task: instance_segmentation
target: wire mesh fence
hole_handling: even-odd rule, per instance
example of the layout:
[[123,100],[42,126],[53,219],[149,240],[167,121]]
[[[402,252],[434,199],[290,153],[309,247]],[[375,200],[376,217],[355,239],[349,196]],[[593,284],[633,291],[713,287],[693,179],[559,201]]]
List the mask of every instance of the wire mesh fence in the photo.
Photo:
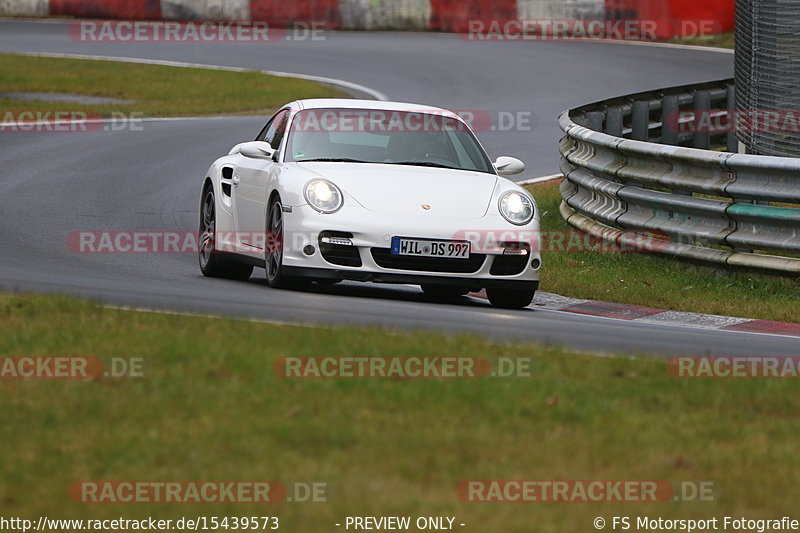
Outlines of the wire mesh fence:
[[751,154],[800,157],[800,127],[787,127],[785,123],[800,116],[800,0],[736,0],[735,59],[736,105],[740,117],[749,117],[758,114],[775,123],[775,127],[754,128],[750,127],[737,127],[737,136]]

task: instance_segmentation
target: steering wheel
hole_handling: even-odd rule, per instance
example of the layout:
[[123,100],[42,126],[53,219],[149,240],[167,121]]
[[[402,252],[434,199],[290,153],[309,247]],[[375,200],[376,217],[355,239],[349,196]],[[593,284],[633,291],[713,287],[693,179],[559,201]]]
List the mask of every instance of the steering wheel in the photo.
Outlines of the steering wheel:
[[433,152],[430,152],[425,154],[426,158],[433,159],[440,159],[445,161],[452,162],[449,157],[445,154]]
[[451,166],[455,164],[447,155],[433,152],[424,153],[424,157],[419,157],[412,159],[407,160],[412,163],[425,163],[427,162],[444,164],[448,166]]
[[455,162],[449,157],[445,154],[433,152],[429,152],[425,154],[424,158],[414,160],[414,162],[428,162],[445,164],[451,167]]

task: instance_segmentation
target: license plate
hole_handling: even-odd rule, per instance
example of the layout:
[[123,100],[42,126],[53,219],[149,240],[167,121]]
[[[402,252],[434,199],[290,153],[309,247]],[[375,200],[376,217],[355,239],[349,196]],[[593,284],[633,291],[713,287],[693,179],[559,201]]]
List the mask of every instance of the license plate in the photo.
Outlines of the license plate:
[[449,241],[396,237],[392,238],[391,254],[396,255],[451,258],[464,259],[468,259],[470,252],[470,243],[467,241]]

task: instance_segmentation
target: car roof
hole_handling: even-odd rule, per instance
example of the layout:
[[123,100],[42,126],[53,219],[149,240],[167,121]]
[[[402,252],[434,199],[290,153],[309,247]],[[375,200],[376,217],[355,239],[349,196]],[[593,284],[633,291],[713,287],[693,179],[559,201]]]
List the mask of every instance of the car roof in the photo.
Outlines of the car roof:
[[406,111],[435,114],[437,115],[455,118],[461,121],[460,117],[451,111],[440,108],[418,104],[399,102],[357,99],[318,98],[320,99],[310,99],[298,100],[288,105],[295,110],[316,109],[361,109],[387,111]]

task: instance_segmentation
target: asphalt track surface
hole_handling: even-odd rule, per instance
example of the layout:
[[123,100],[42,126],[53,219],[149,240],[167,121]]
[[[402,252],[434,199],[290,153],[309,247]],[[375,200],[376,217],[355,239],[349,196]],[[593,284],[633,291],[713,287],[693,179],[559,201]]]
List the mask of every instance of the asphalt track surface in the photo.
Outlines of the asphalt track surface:
[[[499,340],[533,340],[598,353],[762,355],[799,355],[798,338],[633,323],[533,308],[519,311],[498,311],[482,300],[467,297],[457,304],[432,303],[415,287],[348,283],[301,292],[269,289],[259,268],[248,283],[202,278],[194,254],[76,254],[66,244],[70,232],[98,230],[196,230],[199,182],[210,163],[237,142],[253,139],[265,118],[242,118],[147,122],[142,131],[79,133],[38,133],[0,132],[0,249],[0,286],[7,290],[68,293],[115,305],[309,324],[356,324],[484,334]],[[531,112],[530,131],[485,131],[478,134],[491,156],[515,155],[527,162],[526,178],[557,172],[557,113],[569,107],[626,93],[731,76],[733,55],[700,50],[588,42],[467,42],[454,35],[399,33],[326,33],[324,41],[260,43],[83,43],[70,40],[65,23],[0,21],[0,52],[71,53],[166,60],[292,72],[343,79],[381,91],[392,99],[465,110]]]

